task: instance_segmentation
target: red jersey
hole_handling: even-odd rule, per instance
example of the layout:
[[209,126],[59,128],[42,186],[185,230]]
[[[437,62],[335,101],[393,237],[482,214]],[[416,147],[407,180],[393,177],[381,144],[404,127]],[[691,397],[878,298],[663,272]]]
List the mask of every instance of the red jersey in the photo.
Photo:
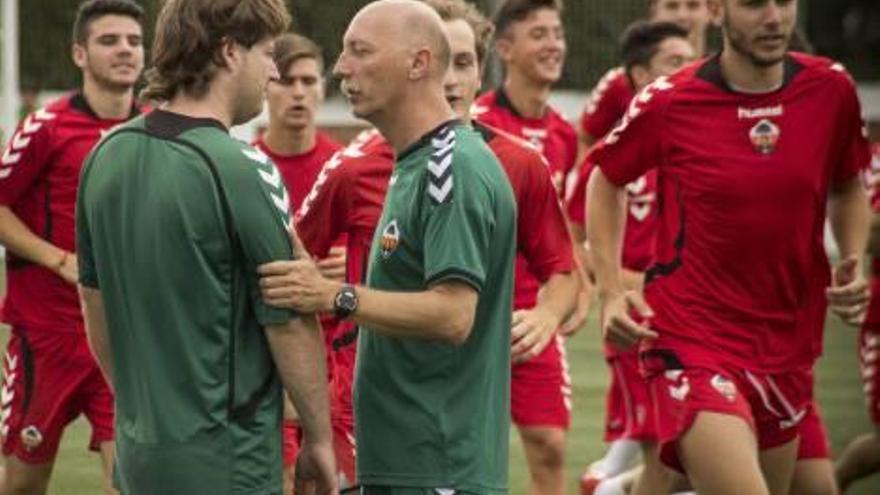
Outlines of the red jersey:
[[[872,260],[871,297],[866,317],[865,325],[880,325],[880,257],[874,256]],[[870,168],[867,173],[867,181],[870,186],[870,199],[872,209],[875,215],[880,215],[880,143],[876,143],[872,145],[872,159]]]
[[503,89],[499,89],[482,94],[475,102],[472,114],[477,121],[525,140],[535,147],[546,159],[549,164],[552,180],[560,198],[564,197],[564,181],[575,164],[578,149],[576,131],[561,115],[549,107],[543,117],[536,119],[524,117],[516,110]]
[[[75,252],[75,200],[82,164],[91,149],[110,128],[124,121],[98,118],[81,93],[73,93],[55,101],[25,118],[12,136],[0,160],[0,204],[9,207],[33,233],[64,250]],[[2,313],[3,321],[13,326],[41,331],[82,332],[83,323],[76,286],[68,283],[51,270],[32,263],[6,251],[7,291]],[[130,118],[141,111],[134,105]]]
[[[394,167],[394,151],[377,131],[366,131],[357,136],[349,145],[336,152],[325,164],[295,216],[297,232],[306,249],[317,258],[326,257],[330,248],[340,236],[346,236],[346,282],[354,284],[364,283],[373,234],[381,214],[388,183]],[[345,415],[351,408],[350,400],[345,401],[344,397],[350,397],[356,350],[356,328],[352,320],[342,320],[326,337],[329,349],[333,354],[336,370],[335,379],[343,382],[337,385],[341,391],[343,404],[334,404],[338,414],[340,407]]]
[[718,56],[694,64],[668,78],[660,78],[635,97],[623,120],[588,157],[614,184],[625,186],[656,165],[661,203],[654,264],[646,273],[646,296],[656,314],[651,323],[661,336],[646,346],[661,348],[671,342],[686,366],[720,363],[765,372],[777,372],[809,367],[822,350],[815,332],[822,332],[826,306],[825,288],[830,282],[830,271],[822,240],[828,190],[835,184],[853,179],[869,162],[869,151],[854,84],[841,66],[823,58],[794,53],[785,57],[783,87],[767,94],[743,94],[732,91],[723,80]]
[[615,67],[607,72],[600,80],[591,93],[580,119],[581,130],[598,140],[605,136],[618,122],[625,114],[631,100],[636,94],[623,67]]
[[475,127],[482,136],[503,167],[511,184],[517,204],[517,249],[514,290],[514,310],[529,309],[535,306],[539,287],[554,274],[572,272],[575,268],[572,244],[551,176],[545,159],[528,144],[515,137],[483,124],[475,123]]
[[324,164],[334,153],[340,149],[341,145],[319,130],[316,134],[315,146],[306,153],[294,155],[283,155],[273,152],[265,143],[262,137],[258,137],[252,144],[268,156],[278,168],[290,197],[291,211],[295,211],[299,208],[318,176]]
[[[622,247],[622,266],[630,271],[643,272],[650,266],[654,250],[654,241],[658,218],[657,203],[657,177],[656,170],[650,170],[626,186],[627,200],[627,216]],[[585,164],[578,172],[578,177],[566,206],[568,218],[574,224],[586,226],[586,187],[590,176],[595,166],[591,164]]]
[[[649,267],[652,260],[658,220],[657,197],[657,172],[652,169],[626,186],[627,200],[627,216],[622,247],[622,267],[637,272],[645,272]],[[567,211],[569,222],[586,227],[586,190],[590,175],[595,168],[593,164],[587,163],[578,170],[578,175],[571,194],[567,202]],[[625,353],[637,354],[637,348],[624,351],[607,343],[604,347],[606,358],[613,358]]]

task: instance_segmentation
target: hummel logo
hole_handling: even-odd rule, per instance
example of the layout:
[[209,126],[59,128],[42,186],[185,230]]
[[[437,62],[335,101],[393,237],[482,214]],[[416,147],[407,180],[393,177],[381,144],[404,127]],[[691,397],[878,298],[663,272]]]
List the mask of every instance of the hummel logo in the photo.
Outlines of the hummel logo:
[[14,390],[10,387],[4,386],[0,392],[0,401],[4,406],[5,410],[5,405],[10,404],[14,396]]
[[738,119],[753,119],[782,116],[784,113],[784,109],[782,103],[776,106],[750,109],[748,108],[738,107]]
[[43,124],[47,121],[55,118],[55,114],[47,112],[43,109],[41,109],[26,118],[20,130],[14,134],[0,160],[4,166],[9,168],[0,169],[0,179],[3,179],[11,175],[12,169],[12,165],[16,164],[21,158],[21,154],[24,149],[31,141],[31,135],[40,130]]
[[683,374],[685,370],[669,370],[665,372],[665,377],[669,380],[673,381],[677,381]]
[[443,176],[451,165],[452,161],[453,154],[449,153],[438,161],[430,160],[428,166],[429,170],[434,176],[439,178]]
[[56,114],[46,111],[44,107],[35,112],[34,116],[36,120],[43,121],[51,120],[55,118]]
[[260,168],[258,171],[263,181],[270,185],[274,188],[279,188],[282,184],[281,177],[280,173],[276,167],[271,167],[271,173],[264,170]]
[[453,129],[447,128],[436,138],[432,139],[432,144],[435,148],[428,162],[428,172],[429,183],[427,191],[429,196],[438,204],[444,203],[450,198],[453,188],[452,163],[454,152],[456,134]]
[[451,176],[446,179],[446,180],[439,188],[433,183],[430,184],[428,190],[429,195],[438,203],[443,203],[447,198],[447,197],[452,190],[453,184],[453,180]]
[[671,385],[668,387],[669,391],[671,397],[679,401],[684,401],[690,391],[690,387],[689,383],[686,378],[681,385],[676,387]]
[[267,155],[257,149],[242,149],[242,153],[250,159],[254,161],[258,162],[262,164],[267,164],[269,160]]
[[651,211],[651,207],[650,203],[631,203],[629,209],[631,215],[637,220],[641,222],[645,220]]
[[25,147],[31,142],[31,138],[23,135],[23,132],[20,131],[14,135],[11,144],[11,148],[16,149],[20,149]]
[[29,115],[23,124],[22,129],[24,133],[31,134],[37,131],[42,125],[42,123],[35,121],[35,115]]

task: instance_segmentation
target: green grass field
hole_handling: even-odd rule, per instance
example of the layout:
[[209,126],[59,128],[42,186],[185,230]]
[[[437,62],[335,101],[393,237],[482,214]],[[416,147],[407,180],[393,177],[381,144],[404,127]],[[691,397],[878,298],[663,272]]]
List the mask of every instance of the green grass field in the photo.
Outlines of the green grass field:
[[[601,441],[604,409],[603,400],[607,375],[597,337],[595,322],[591,323],[568,343],[568,350],[573,382],[574,402],[574,415],[568,443],[568,468],[571,489],[570,493],[576,493],[576,479],[586,463],[602,455],[604,447]],[[826,335],[826,353],[820,365],[818,392],[832,439],[833,450],[837,453],[851,438],[870,429],[863,405],[862,393],[855,362],[855,330],[843,326],[830,318]],[[62,444],[49,493],[53,495],[88,495],[100,493],[99,464],[97,456],[87,452],[88,425],[80,419],[69,428]],[[513,432],[511,438],[512,451],[510,467],[512,494],[525,494],[527,476],[522,451],[517,438]],[[850,494],[865,495],[880,493],[880,476],[876,476],[849,491]],[[0,332],[0,342],[5,342],[9,331],[3,328]]]

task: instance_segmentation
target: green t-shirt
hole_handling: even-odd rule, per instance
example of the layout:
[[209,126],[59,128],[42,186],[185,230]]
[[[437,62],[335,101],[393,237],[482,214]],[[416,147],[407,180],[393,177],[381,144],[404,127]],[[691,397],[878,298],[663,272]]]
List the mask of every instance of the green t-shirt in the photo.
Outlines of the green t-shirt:
[[77,244],[81,285],[101,290],[114,365],[116,404],[116,481],[123,494],[196,493],[223,495],[280,493],[282,468],[280,447],[281,392],[263,327],[287,323],[295,314],[263,305],[259,292],[257,266],[268,261],[291,258],[288,199],[278,171],[262,153],[232,138],[218,121],[193,118],[158,110],[121,126],[101,141],[85,163],[77,203]]
[[480,293],[472,333],[463,345],[424,340],[391,338],[365,327],[360,335],[354,396],[358,453],[358,473],[360,484],[460,490],[475,494],[507,491],[510,367],[510,336],[515,246],[515,204],[509,181],[491,151],[471,128],[452,122],[438,127],[398,157],[371,250],[367,281],[370,288],[399,292],[423,291],[442,281],[457,280],[471,285]]

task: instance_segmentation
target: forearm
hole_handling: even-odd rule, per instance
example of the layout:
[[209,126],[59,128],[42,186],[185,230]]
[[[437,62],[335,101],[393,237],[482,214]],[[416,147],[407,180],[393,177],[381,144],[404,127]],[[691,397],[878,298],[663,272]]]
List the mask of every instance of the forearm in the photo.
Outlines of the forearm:
[[445,341],[459,344],[465,341],[470,332],[476,307],[477,292],[469,286],[463,290],[472,294],[462,294],[458,291],[449,291],[436,287],[420,292],[392,292],[376,290],[359,286],[357,290],[359,301],[358,310],[353,314],[353,318],[358,324],[392,337]]
[[65,255],[65,251],[34,234],[8,206],[0,206],[0,244],[15,255],[37,264],[56,270],[60,265]]
[[100,291],[83,286],[79,286],[87,340],[90,348],[108,384],[113,388],[114,367],[102,297]]
[[644,279],[645,273],[631,270],[623,268],[621,271],[622,282],[625,289],[628,290],[642,291],[644,284]]
[[589,185],[588,206],[587,238],[590,245],[590,259],[600,296],[611,293],[618,293],[624,290],[620,266],[621,248],[625,218],[625,192],[611,183],[600,170],[596,170],[591,176]]
[[267,338],[279,376],[297,414],[297,419],[309,441],[317,443],[331,442],[331,433],[329,417],[329,402],[327,388],[327,377],[325,367],[325,356],[322,335],[317,319],[310,315],[298,318],[285,325],[267,327],[266,332]]
[[870,230],[870,212],[867,195],[859,179],[854,179],[833,190],[830,196],[828,215],[830,226],[842,259],[854,256],[862,260],[867,244]]
[[576,272],[570,272],[568,273],[557,273],[551,276],[542,286],[538,294],[537,303],[534,309],[539,309],[548,313],[557,318],[560,323],[566,320],[574,310],[577,302],[577,292],[581,286]]

